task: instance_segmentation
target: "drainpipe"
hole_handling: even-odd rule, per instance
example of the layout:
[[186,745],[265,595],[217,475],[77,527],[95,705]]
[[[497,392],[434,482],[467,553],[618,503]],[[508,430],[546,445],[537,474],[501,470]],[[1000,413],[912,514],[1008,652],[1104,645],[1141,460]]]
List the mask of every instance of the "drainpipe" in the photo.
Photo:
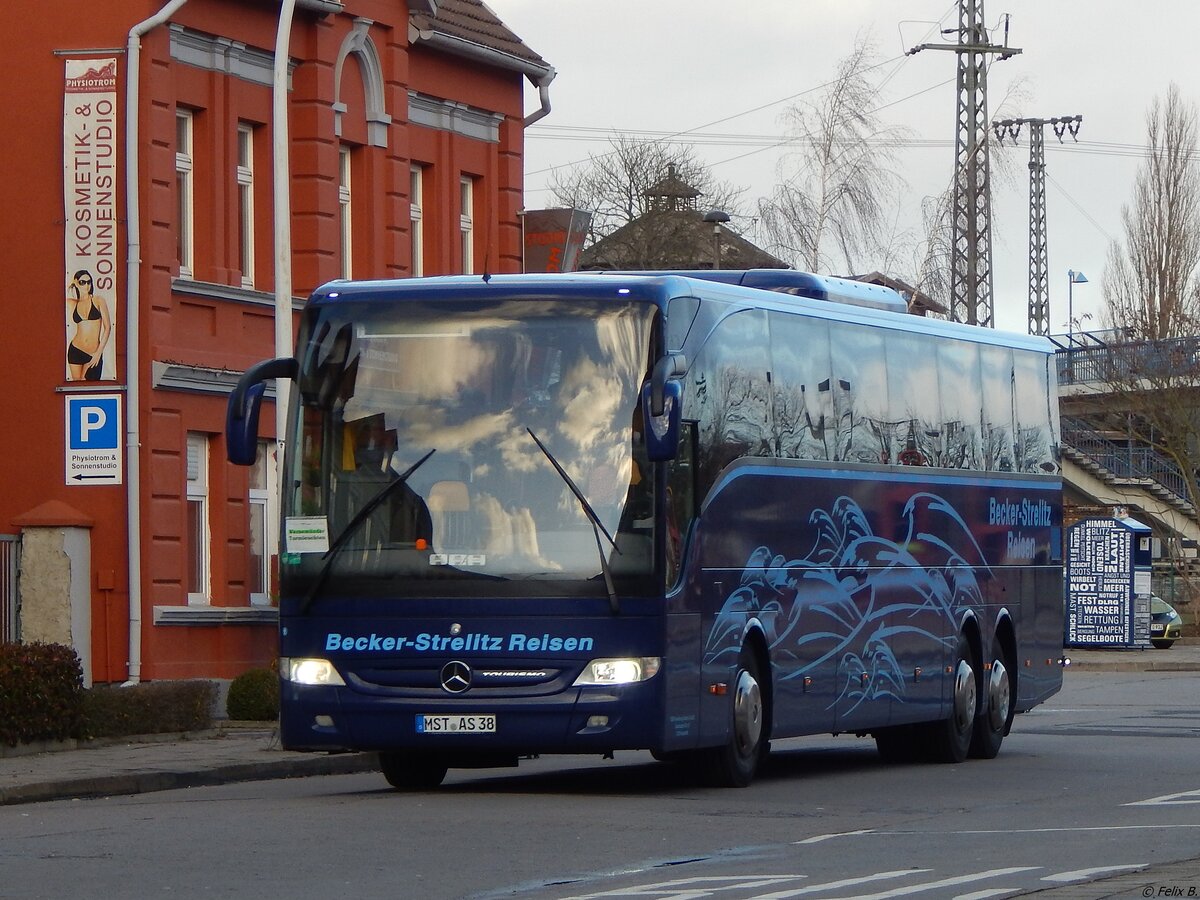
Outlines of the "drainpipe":
[[539,109],[525,117],[523,124],[526,128],[548,115],[551,110],[549,91],[550,84],[556,76],[556,70],[551,66],[546,73],[538,76],[535,83],[539,91],[541,105]]
[[[273,136],[274,252],[275,314],[274,329],[275,357],[285,357],[293,354],[292,317],[292,257],[290,222],[290,180],[288,110],[287,101],[290,35],[296,0],[282,0],[277,32],[273,68],[272,120]],[[284,473],[283,456],[287,430],[288,415],[289,379],[278,378],[275,385],[276,456],[278,460],[276,485],[277,493],[276,510],[281,507]]]
[[140,257],[139,93],[141,36],[168,20],[188,0],[170,0],[157,14],[133,26],[128,33],[126,85],[126,183],[127,253],[126,352],[126,486],[128,511],[127,540],[129,551],[129,610],[128,677],[122,686],[132,686],[140,682],[142,625],[142,590],[140,487]]

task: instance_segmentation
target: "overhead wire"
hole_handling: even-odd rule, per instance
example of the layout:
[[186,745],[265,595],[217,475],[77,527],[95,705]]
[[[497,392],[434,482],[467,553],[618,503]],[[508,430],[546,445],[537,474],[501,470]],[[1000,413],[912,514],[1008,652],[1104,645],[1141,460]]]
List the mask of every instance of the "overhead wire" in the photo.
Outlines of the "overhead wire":
[[[689,136],[692,144],[704,129],[743,117],[824,89],[836,83],[835,79],[776,100],[685,130],[668,133],[633,130],[621,130],[603,129],[605,141],[615,133],[645,137],[656,142],[675,143],[679,137]],[[908,62],[911,54],[906,52],[862,69],[862,75],[892,64],[896,64],[874,88],[873,95],[878,96],[882,90]],[[787,144],[790,139],[782,136],[774,139],[768,138],[768,143],[757,149],[713,163],[713,167],[736,161]],[[949,83],[944,81],[874,109],[872,113],[894,106]],[[589,162],[590,158],[543,168],[526,173],[526,178]],[[955,2],[932,24],[922,40],[940,29],[943,22],[958,7]],[[572,128],[569,126],[556,126],[548,124],[544,126],[534,125],[525,137],[537,139],[541,137],[541,131]],[[578,139],[598,140],[600,129],[577,126],[575,130],[596,132],[598,136]],[[546,138],[562,140],[571,138],[549,134]],[[700,140],[702,144],[711,145],[713,140]],[[735,140],[741,140],[743,136],[735,136]],[[601,159],[610,154],[600,154]]]

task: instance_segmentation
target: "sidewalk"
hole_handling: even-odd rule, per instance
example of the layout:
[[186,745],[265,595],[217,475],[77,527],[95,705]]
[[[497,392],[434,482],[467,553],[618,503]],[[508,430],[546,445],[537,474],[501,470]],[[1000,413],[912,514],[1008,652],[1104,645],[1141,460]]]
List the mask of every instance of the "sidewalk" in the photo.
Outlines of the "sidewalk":
[[1103,649],[1087,649],[1076,647],[1066,647],[1063,654],[1071,661],[1070,670],[1121,672],[1143,671],[1154,672],[1200,672],[1200,640],[1188,638],[1183,641],[1177,641],[1168,649],[1113,648]]
[[293,752],[280,749],[277,736],[268,722],[256,727],[227,726],[193,734],[151,735],[122,740],[112,739],[86,743],[78,748],[0,758],[0,806],[49,800],[136,794],[145,792],[247,781],[351,773],[378,770],[375,753],[326,754]]
[[[0,806],[59,799],[120,795],[233,782],[364,772],[378,769],[374,753],[321,754],[283,751],[269,722],[256,725],[227,724],[206,732],[90,742],[76,749],[0,757]],[[1068,672],[1200,672],[1200,642],[1178,643],[1168,650],[1087,649],[1067,648],[1066,656],[1072,660]]]

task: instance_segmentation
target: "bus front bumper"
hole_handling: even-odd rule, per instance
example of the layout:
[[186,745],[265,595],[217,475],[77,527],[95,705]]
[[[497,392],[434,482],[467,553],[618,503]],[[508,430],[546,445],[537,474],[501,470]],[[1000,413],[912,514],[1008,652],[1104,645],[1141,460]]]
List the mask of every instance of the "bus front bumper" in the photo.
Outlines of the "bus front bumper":
[[609,687],[584,686],[545,696],[506,698],[464,696],[427,698],[365,696],[348,687],[300,685],[284,682],[281,686],[281,744],[287,750],[346,751],[442,750],[464,752],[532,754],[537,753],[601,753],[621,749],[659,749],[663,716],[656,678],[646,682]]

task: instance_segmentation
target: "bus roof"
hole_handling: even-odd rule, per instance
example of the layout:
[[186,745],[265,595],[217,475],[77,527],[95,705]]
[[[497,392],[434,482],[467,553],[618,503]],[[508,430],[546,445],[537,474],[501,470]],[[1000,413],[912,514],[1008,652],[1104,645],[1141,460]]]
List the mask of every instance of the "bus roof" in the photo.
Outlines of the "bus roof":
[[832,276],[825,276],[789,269],[709,270],[674,270],[659,272],[606,272],[601,274],[676,275],[703,280],[763,289],[813,299],[888,310],[897,313],[908,313],[907,303],[897,291],[885,286]]
[[[414,302],[424,300],[488,300],[500,296],[554,299],[568,286],[576,297],[597,300],[623,298],[656,304],[665,311],[671,298],[690,296],[767,309],[804,313],[821,318],[867,324],[913,332],[941,334],[948,338],[1052,353],[1054,348],[1047,338],[972,326],[908,314],[901,298],[890,288],[788,270],[702,270],[695,272],[597,272],[438,276],[384,280],[341,280],[328,282],[315,290],[309,301],[320,306],[349,301],[372,302]],[[881,295],[882,303],[869,299],[878,291],[896,295],[900,309]],[[766,287],[768,281],[783,287]]]

